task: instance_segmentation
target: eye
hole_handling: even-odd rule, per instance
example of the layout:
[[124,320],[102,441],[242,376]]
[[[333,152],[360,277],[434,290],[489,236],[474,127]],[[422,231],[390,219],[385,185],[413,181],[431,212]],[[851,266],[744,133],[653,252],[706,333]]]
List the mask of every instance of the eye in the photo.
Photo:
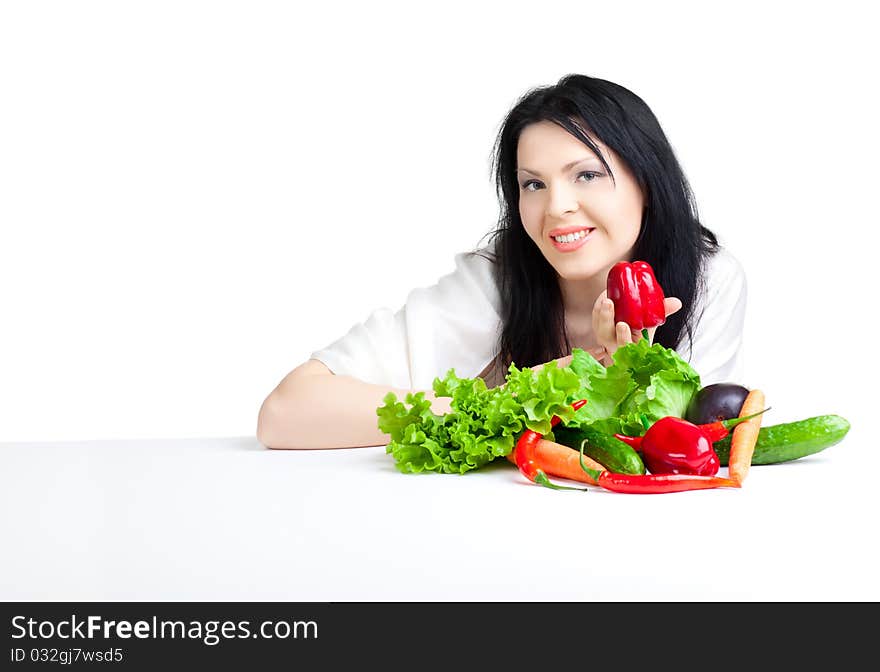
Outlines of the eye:
[[[578,179],[585,177],[585,182],[591,182],[600,177],[601,177],[601,174],[593,171],[583,171],[578,174]],[[522,190],[527,191],[534,191],[537,189],[530,189],[531,185],[541,185],[542,183],[537,180],[529,180],[521,185]]]

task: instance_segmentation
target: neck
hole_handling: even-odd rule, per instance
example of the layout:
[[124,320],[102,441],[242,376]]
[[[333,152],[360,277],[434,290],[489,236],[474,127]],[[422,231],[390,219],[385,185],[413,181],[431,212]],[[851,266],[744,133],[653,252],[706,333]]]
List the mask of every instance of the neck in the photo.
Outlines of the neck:
[[578,347],[588,348],[595,345],[595,341],[592,328],[592,313],[594,305],[599,296],[606,288],[605,278],[607,274],[599,273],[589,278],[574,280],[558,278],[561,293],[567,330],[570,338]]

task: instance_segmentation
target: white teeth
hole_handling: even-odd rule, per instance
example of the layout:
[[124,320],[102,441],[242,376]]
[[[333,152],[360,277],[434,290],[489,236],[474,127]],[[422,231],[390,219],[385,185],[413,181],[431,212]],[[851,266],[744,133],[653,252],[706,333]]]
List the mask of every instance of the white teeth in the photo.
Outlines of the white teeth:
[[586,236],[588,232],[587,230],[581,230],[580,232],[574,233],[558,236],[553,237],[554,240],[561,243],[566,243],[575,241],[580,239]]

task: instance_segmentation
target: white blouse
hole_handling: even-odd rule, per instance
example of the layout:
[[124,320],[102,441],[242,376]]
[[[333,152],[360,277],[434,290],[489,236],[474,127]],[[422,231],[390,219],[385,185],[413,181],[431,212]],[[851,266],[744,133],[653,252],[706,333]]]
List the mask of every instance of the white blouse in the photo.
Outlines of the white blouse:
[[[403,389],[430,390],[435,378],[444,376],[451,367],[459,377],[474,378],[484,371],[497,354],[500,329],[500,298],[492,273],[492,262],[481,255],[463,252],[455,256],[455,270],[444,276],[433,286],[412,289],[402,307],[396,311],[385,308],[374,310],[365,322],[356,324],[342,337],[325,347],[312,353],[309,358],[321,361],[335,374],[351,376],[367,382]],[[694,314],[697,318],[692,349],[685,333],[677,351],[700,375],[703,386],[719,381],[743,384],[743,335],[747,290],[745,274],[739,261],[724,247],[708,260],[705,288],[699,296]]]

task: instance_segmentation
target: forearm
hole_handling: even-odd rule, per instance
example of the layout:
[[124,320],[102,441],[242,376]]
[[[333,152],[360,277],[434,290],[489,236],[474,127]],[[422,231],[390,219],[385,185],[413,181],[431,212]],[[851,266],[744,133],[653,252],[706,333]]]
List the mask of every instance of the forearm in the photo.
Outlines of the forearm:
[[[388,392],[394,392],[402,401],[410,390],[405,390],[367,383],[349,376],[337,375],[307,376],[283,389],[276,390],[264,403],[259,414],[257,437],[264,446],[275,449],[317,449],[359,447],[386,445],[390,437],[378,429],[377,408],[383,405],[383,400]],[[432,406],[439,415],[449,410],[449,398],[435,398],[433,391],[426,391],[426,397],[432,401]]]

